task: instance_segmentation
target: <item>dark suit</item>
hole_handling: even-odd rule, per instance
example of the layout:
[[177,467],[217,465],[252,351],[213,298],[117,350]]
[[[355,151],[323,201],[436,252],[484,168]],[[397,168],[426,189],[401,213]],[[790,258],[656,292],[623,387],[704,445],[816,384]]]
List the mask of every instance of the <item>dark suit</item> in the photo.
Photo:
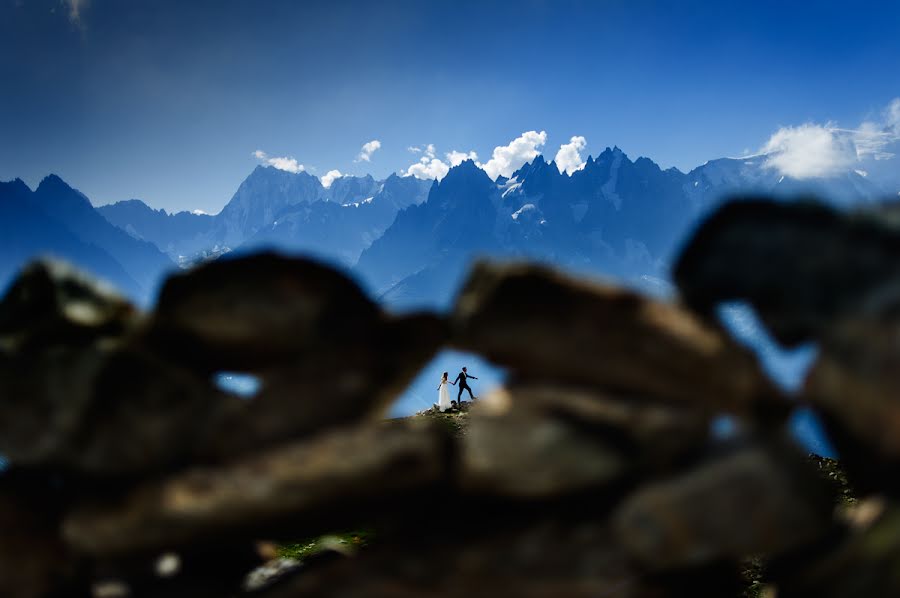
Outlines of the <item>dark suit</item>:
[[466,372],[460,372],[455,382],[458,383],[459,388],[458,393],[457,403],[461,403],[461,397],[464,390],[468,391],[471,398],[474,400],[474,396],[471,389],[467,383],[467,378],[478,379],[473,376],[468,375]]

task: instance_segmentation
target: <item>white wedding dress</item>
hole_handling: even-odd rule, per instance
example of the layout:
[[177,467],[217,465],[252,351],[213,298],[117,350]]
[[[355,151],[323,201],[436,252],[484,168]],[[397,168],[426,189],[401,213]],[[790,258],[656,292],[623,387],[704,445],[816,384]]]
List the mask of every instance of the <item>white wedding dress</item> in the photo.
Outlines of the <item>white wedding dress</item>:
[[450,382],[446,380],[442,380],[439,390],[439,397],[438,406],[441,412],[443,412],[451,408],[451,401],[448,387]]

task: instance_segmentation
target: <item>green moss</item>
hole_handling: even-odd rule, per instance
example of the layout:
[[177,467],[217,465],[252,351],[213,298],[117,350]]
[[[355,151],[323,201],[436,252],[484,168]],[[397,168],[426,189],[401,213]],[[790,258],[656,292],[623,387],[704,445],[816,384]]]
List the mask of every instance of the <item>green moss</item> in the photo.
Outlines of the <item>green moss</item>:
[[818,470],[823,476],[832,486],[840,505],[845,506],[855,504],[857,500],[855,493],[844,471],[837,460],[832,459],[815,455],[810,455],[809,458],[816,466]]
[[370,530],[358,530],[339,534],[330,534],[302,541],[282,544],[278,546],[277,553],[278,558],[290,558],[301,562],[305,559],[327,550],[332,550],[336,548],[343,548],[349,551],[353,551],[370,544],[374,536]]

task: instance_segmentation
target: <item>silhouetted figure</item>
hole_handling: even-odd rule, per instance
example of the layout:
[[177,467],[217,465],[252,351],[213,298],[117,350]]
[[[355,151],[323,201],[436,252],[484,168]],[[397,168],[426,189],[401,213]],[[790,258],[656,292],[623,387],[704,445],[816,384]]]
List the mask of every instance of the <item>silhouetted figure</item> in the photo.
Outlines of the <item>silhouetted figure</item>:
[[454,384],[458,383],[459,387],[457,403],[461,405],[461,397],[464,390],[468,391],[472,400],[477,400],[467,383],[467,379],[478,379],[478,378],[467,373],[467,368],[463,367],[454,383]]

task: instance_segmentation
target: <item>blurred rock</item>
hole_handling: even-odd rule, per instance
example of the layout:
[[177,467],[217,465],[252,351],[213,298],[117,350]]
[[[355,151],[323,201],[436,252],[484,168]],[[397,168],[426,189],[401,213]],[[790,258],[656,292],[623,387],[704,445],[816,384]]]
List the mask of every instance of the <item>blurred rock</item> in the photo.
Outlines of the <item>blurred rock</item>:
[[172,359],[212,371],[220,370],[253,372],[296,362],[324,351],[341,351],[344,346],[368,342],[376,338],[381,312],[354,282],[340,272],[311,260],[283,257],[273,253],[261,253],[245,257],[217,260],[169,278],[163,286],[148,334],[152,342],[171,353]]
[[836,548],[803,567],[793,565],[778,576],[778,598],[854,598],[866,596],[900,596],[900,577],[896,574],[900,568],[900,510],[895,503],[874,523],[848,538]]
[[487,520],[481,534],[463,538],[459,533],[438,532],[433,535],[424,535],[413,544],[373,547],[352,558],[302,572],[285,585],[264,594],[264,598],[286,598],[294,596],[319,595],[341,596],[348,598],[377,596],[458,597],[485,596],[531,598],[550,596],[568,598],[614,596],[622,598],[663,596],[667,594],[647,585],[616,546],[602,523],[575,523],[547,518],[536,521],[523,521],[517,528],[494,531]]
[[49,344],[59,344],[79,347],[102,338],[118,338],[125,334],[138,323],[139,317],[137,310],[111,288],[93,279],[62,262],[50,260],[40,260],[32,263],[24,268],[7,290],[0,303],[0,351],[14,352],[44,347]]
[[823,411],[828,430],[842,456],[845,467],[860,491],[866,492],[880,489],[900,492],[900,480],[895,481],[893,473],[900,464],[900,341],[900,323],[887,316],[880,318],[848,318],[834,324],[823,338],[817,359],[807,376],[804,392],[807,400]]
[[756,448],[748,448],[710,462],[678,476],[643,486],[623,502],[613,517],[617,538],[637,560],[652,570],[664,570],[730,559],[735,560],[756,554],[776,554],[811,542],[827,533],[833,507],[811,471],[802,471],[784,452],[774,453]]
[[737,300],[749,302],[775,338],[788,346],[821,337],[833,321],[843,316],[876,307],[882,302],[900,300],[900,226],[874,213],[841,214],[824,205],[810,202],[780,202],[753,198],[727,203],[705,221],[684,249],[675,266],[673,276],[685,303],[710,318],[717,303]]
[[[505,405],[486,409],[473,416],[461,444],[460,482],[464,490],[487,494],[529,499],[553,497],[606,484],[622,476],[627,469],[628,457],[599,435],[559,418],[550,417],[524,405],[513,408]],[[490,402],[496,403],[503,400],[499,397]],[[491,407],[480,403],[477,407]]]
[[368,425],[333,431],[300,443],[286,445],[221,467],[197,468],[161,481],[141,485],[118,503],[88,505],[70,515],[64,525],[65,538],[79,551],[99,555],[172,547],[193,543],[215,542],[220,538],[244,538],[252,530],[309,513],[311,519],[348,517],[353,508],[365,513],[370,501],[384,500],[442,482],[447,476],[447,440],[435,427],[406,423]]
[[598,441],[603,441],[628,458],[632,468],[662,470],[675,464],[686,456],[698,452],[709,441],[710,417],[708,412],[700,406],[671,405],[640,396],[621,396],[581,387],[564,385],[518,385],[514,383],[500,393],[507,410],[530,409],[538,410],[548,417],[558,418]]
[[198,445],[202,457],[224,458],[317,433],[329,427],[348,424],[375,417],[383,417],[385,410],[403,391],[439,347],[445,335],[445,323],[436,316],[421,314],[401,317],[386,317],[369,336],[346,342],[339,350],[330,350],[323,340],[321,352],[261,373],[262,383],[260,391],[252,400],[232,402],[210,414]]
[[614,391],[649,395],[659,399],[706,405],[711,408],[741,410],[757,399],[775,394],[751,354],[731,341],[721,329],[713,328],[677,306],[648,299],[628,290],[569,278],[547,268],[533,265],[504,265],[481,263],[474,268],[457,302],[453,316],[453,345],[460,349],[476,352],[510,369],[517,378],[542,381],[553,380],[590,385]]
[[49,596],[71,596],[79,598],[87,598],[87,585],[84,579],[79,578],[79,562],[58,535],[58,509],[53,503],[53,497],[45,493],[36,492],[34,487],[23,490],[17,482],[5,475],[0,477],[0,595],[16,598],[41,598]]

